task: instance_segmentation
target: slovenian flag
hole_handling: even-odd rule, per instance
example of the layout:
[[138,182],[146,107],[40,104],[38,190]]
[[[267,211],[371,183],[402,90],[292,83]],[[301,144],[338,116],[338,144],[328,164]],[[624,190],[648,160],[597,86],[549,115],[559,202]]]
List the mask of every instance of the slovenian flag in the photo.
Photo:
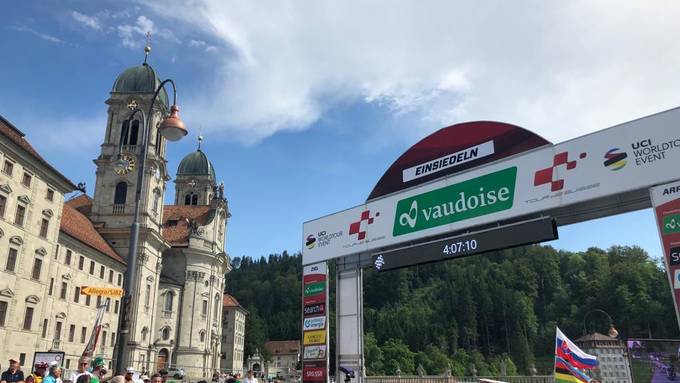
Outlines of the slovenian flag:
[[598,366],[598,362],[595,356],[585,353],[572,342],[556,327],[555,367],[555,381],[559,383],[589,383],[592,379],[580,370],[584,369],[593,369]]

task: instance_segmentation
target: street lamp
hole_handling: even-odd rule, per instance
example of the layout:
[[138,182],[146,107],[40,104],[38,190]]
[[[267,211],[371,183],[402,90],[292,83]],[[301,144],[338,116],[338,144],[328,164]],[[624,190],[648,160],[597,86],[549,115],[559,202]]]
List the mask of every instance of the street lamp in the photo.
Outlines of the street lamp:
[[608,318],[609,322],[609,326],[608,335],[612,338],[617,338],[619,334],[614,325],[611,317],[608,313],[601,309],[593,309],[589,311],[584,315],[583,323],[584,335],[588,334],[586,322],[588,316],[589,314],[597,312],[603,314]]
[[[139,167],[137,171],[137,182],[136,186],[134,218],[131,228],[127,267],[125,274],[125,294],[123,298],[121,314],[119,321],[119,329],[116,371],[120,373],[126,367],[124,364],[126,348],[130,338],[130,318],[134,285],[136,278],[137,254],[140,220],[140,205],[146,158],[146,150],[154,104],[160,92],[168,82],[172,84],[173,92],[173,104],[170,109],[170,114],[162,120],[158,128],[161,136],[170,141],[176,141],[187,135],[187,129],[179,117],[179,109],[177,105],[177,95],[175,83],[170,79],[165,79],[156,89],[147,113],[137,107],[133,109],[124,126],[130,126],[133,119],[137,113],[141,114],[143,124]],[[113,163],[114,169],[127,169],[129,165],[128,161],[123,158],[122,154],[123,138],[126,134],[121,134],[118,159]]]

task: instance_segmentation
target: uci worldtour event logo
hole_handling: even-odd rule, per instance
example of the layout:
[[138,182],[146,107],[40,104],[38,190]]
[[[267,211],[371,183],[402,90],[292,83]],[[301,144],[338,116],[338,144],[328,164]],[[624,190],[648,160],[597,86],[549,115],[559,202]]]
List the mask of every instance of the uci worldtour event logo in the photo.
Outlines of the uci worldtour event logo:
[[652,139],[646,139],[630,144],[633,152],[635,164],[637,166],[647,165],[657,161],[665,160],[668,152],[675,149],[680,148],[680,137],[672,140],[660,143],[653,142]]
[[438,189],[401,200],[397,204],[392,236],[397,236],[469,219],[509,209],[513,207],[517,170],[515,166],[506,169]]
[[305,246],[310,250],[316,247],[322,247],[330,245],[331,241],[340,237],[343,235],[343,231],[340,231],[332,233],[327,233],[326,230],[318,232],[316,236],[314,234],[310,234],[306,237]]
[[613,171],[617,171],[621,169],[626,166],[627,161],[626,160],[628,156],[626,152],[622,151],[618,148],[613,148],[606,152],[604,156],[605,160],[603,164],[607,168]]

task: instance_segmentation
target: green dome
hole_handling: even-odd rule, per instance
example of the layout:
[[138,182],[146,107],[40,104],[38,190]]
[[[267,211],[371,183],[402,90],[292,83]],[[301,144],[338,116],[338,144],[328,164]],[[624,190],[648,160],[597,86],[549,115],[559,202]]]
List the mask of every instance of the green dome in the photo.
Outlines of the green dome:
[[[120,74],[114,83],[112,90],[112,93],[149,93],[153,94],[161,82],[153,68],[149,65],[145,63],[139,66],[131,67]],[[164,105],[168,105],[168,96],[164,88],[160,92],[158,97]]]
[[210,176],[212,181],[215,181],[216,177],[214,168],[212,164],[205,154],[199,148],[198,150],[185,156],[180,163],[177,172],[177,176],[197,176],[206,175]]

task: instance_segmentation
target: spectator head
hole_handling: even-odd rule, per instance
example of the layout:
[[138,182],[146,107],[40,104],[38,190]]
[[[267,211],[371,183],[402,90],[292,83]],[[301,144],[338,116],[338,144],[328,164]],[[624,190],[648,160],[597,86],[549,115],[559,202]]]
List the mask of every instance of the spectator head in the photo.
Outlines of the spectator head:
[[125,383],[125,377],[121,375],[116,375],[111,379],[111,383]]
[[89,374],[82,374],[80,375],[79,375],[75,383],[90,383],[90,381],[91,379]]
[[60,377],[62,372],[61,368],[58,365],[54,364],[56,365],[51,365],[49,369],[49,374],[57,378],[59,378]]
[[18,361],[14,359],[11,359],[9,360],[10,370],[18,370],[20,366]]
[[86,370],[89,364],[90,360],[90,358],[86,356],[84,356],[80,358],[78,362],[78,371],[83,372]]
[[158,373],[151,376],[151,383],[160,383],[162,382],[162,378],[160,374],[159,375]]
[[29,375],[24,379],[25,383],[34,383],[35,381],[35,379],[33,375]]

